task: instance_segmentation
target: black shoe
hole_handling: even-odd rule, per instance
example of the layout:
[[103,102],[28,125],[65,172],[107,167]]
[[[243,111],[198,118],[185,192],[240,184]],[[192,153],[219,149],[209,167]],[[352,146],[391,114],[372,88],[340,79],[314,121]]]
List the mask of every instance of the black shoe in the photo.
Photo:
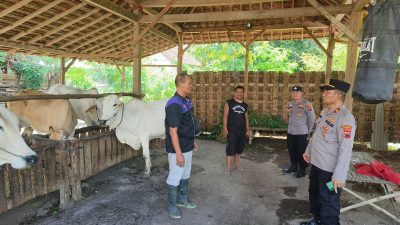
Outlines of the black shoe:
[[285,169],[285,172],[288,173],[296,172],[297,170],[297,165],[295,164],[291,164],[291,166],[289,168]]
[[321,225],[320,219],[316,218],[313,219],[309,221],[304,221],[299,224],[301,225]]
[[295,176],[298,178],[301,178],[305,176],[306,175],[305,170],[301,170],[297,171]]

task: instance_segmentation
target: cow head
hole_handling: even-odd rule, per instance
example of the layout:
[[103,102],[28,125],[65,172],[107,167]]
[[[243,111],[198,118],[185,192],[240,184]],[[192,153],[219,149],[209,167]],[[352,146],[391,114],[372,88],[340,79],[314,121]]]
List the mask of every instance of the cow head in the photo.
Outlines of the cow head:
[[123,104],[118,98],[117,95],[110,95],[103,98],[103,107],[101,121],[107,121],[115,117],[121,108]]
[[7,163],[10,163],[13,168],[17,169],[21,169],[31,165],[35,163],[38,158],[35,152],[30,149],[26,144],[20,134],[20,130],[18,124],[18,119],[16,115],[11,112],[3,106],[0,106],[0,165]]

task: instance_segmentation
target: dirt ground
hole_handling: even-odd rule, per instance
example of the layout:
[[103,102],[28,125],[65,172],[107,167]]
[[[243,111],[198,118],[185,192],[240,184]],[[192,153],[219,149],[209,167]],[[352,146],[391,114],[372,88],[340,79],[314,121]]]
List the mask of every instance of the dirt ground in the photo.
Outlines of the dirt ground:
[[[285,139],[261,138],[256,138],[251,146],[247,146],[241,162],[244,171],[235,171],[229,176],[224,174],[225,145],[219,142],[203,140],[198,140],[201,149],[194,154],[190,191],[191,199],[198,204],[198,208],[190,210],[186,209],[181,210],[183,217],[179,220],[169,219],[166,209],[166,186],[165,182],[168,171],[167,159],[164,149],[152,150],[152,157],[153,168],[151,177],[143,180],[144,162],[140,157],[126,161],[103,172],[83,182],[83,200],[70,209],[60,211],[57,207],[58,192],[48,195],[0,215],[0,225],[22,224],[59,225],[81,224],[88,225],[100,224],[104,225],[149,224],[190,224],[197,225],[212,224],[231,224],[250,225],[263,224],[271,225],[280,224],[286,225],[295,224],[311,216],[308,212],[308,177],[298,179],[291,174],[287,175],[281,171],[288,165],[288,156]],[[364,206],[355,210],[348,211],[341,214],[341,224],[386,224],[396,224],[390,218],[368,206]],[[380,190],[378,186],[362,185],[349,183],[357,192],[367,198],[371,198],[379,194]],[[373,156],[393,165],[399,157],[399,153],[390,153],[390,160],[384,152]],[[345,192],[342,197],[342,206],[359,202]],[[390,208],[389,200],[377,204]],[[365,150],[358,146],[356,150]]]

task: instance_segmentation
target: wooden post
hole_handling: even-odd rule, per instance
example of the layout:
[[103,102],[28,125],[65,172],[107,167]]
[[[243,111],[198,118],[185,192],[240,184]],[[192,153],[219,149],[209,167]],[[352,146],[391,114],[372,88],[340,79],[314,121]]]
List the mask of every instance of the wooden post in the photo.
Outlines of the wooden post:
[[244,46],[245,48],[245,63],[244,80],[244,86],[245,90],[244,99],[246,99],[247,101],[248,94],[247,94],[249,90],[249,67],[249,48],[251,44],[250,41],[250,34],[248,31],[246,34],[246,45]]
[[247,96],[249,84],[248,83],[249,81],[248,80],[249,74],[248,76],[249,72],[248,70],[249,52],[249,47],[250,46],[246,45],[245,50],[246,51],[245,54],[245,63],[244,80],[244,84],[245,92],[244,97],[247,101]]
[[389,133],[384,130],[384,104],[382,103],[376,105],[375,116],[375,120],[372,125],[372,129],[373,131],[371,137],[371,148],[375,150],[388,150],[388,134]]
[[327,51],[327,61],[325,75],[325,83],[328,83],[331,77],[332,66],[333,58],[333,53],[335,46],[334,36],[332,32],[329,38],[328,46]]
[[[347,52],[346,66],[345,77],[345,81],[351,84],[350,90],[349,90],[347,95],[346,96],[345,105],[350,112],[352,112],[353,106],[353,100],[351,95],[356,71],[357,59],[358,59],[357,54],[357,49],[358,45],[357,41],[350,39],[349,38],[349,42]],[[362,24],[362,12],[352,12],[350,18],[350,29],[356,36],[358,41],[360,35],[360,31]]]
[[180,74],[182,71],[183,53],[183,37],[182,33],[178,33],[177,31],[178,43],[178,53],[177,70],[177,74]]
[[[137,94],[141,94],[141,41],[139,41],[133,48],[133,93]],[[140,35],[140,24],[139,22],[135,22],[134,25],[134,36],[136,37]]]
[[65,84],[65,71],[66,73],[65,64],[65,59],[63,56],[60,61],[60,71],[59,84]]

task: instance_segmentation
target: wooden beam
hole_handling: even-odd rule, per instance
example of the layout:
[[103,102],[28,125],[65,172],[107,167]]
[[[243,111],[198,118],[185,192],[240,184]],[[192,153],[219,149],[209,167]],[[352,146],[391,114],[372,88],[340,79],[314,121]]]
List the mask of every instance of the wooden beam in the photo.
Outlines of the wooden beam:
[[[330,11],[329,13],[328,7],[324,7],[316,0],[306,0],[316,9],[324,16],[335,25],[338,29],[342,31],[350,38],[354,41],[359,41],[355,38],[357,37],[355,33],[353,32],[339,21],[335,16],[334,17]],[[351,6],[349,5],[342,5],[345,6]]]
[[314,35],[308,28],[304,27],[304,29],[314,41],[321,49],[322,50],[324,51],[327,56],[330,56],[326,48],[322,44]]
[[170,42],[176,45],[177,44],[177,40],[176,40],[172,37],[156,29],[150,29],[150,31],[149,32],[162,38],[165,40]]
[[259,32],[250,40],[249,39],[249,43],[245,43],[250,46],[253,42],[257,40],[257,38],[261,36],[267,29],[265,26],[264,29]]
[[[260,3],[260,1],[258,0],[231,0],[227,1],[221,0],[178,0],[174,5],[174,7],[191,7],[210,6],[231,5],[245,4]],[[168,0],[143,0],[145,1],[140,1],[140,5],[145,8],[156,8],[163,7],[167,4]],[[262,2],[273,2],[278,0],[262,0]]]
[[115,29],[111,30],[108,31],[100,35],[94,36],[96,37],[91,38],[88,40],[68,50],[74,51],[83,47],[100,39],[102,39],[107,36],[113,34],[118,33],[116,32],[121,32],[124,30],[125,32],[129,31],[127,28],[132,25],[129,24],[125,24],[127,25],[120,26]]
[[66,67],[65,65],[65,72],[67,72],[74,63],[76,60],[76,58],[73,58],[67,65]]
[[31,51],[35,52],[36,54],[41,53],[47,53],[47,55],[55,55],[59,57],[74,58],[91,59],[96,61],[96,60],[102,58],[100,57],[109,58],[113,57],[115,58],[119,58],[120,54],[104,54],[106,55],[98,54],[87,54],[77,53],[61,50],[43,47],[34,46],[30,45],[22,44],[16,44],[6,40],[0,40],[0,46],[15,49],[18,51],[20,51],[19,49]]
[[4,33],[30,20],[36,16],[46,11],[56,5],[62,2],[64,0],[55,0],[48,4],[47,4],[34,12],[29,14],[21,19],[16,21],[13,23],[0,29],[0,34]]
[[[256,25],[251,27],[250,31],[253,32],[257,32],[262,30],[266,27],[266,30],[280,29],[303,29],[304,26],[310,28],[325,28],[329,27],[329,25],[318,22],[294,22],[292,23],[287,23],[277,24],[277,23],[269,25]],[[228,30],[232,32],[245,32],[250,30],[248,29],[247,29],[243,26],[236,26],[238,25],[231,26],[226,25],[222,26],[209,27],[191,28],[187,28],[183,29],[183,32],[186,33],[208,32],[226,32],[226,30]]]
[[100,8],[106,11],[114,14],[125,19],[136,22],[138,21],[138,16],[135,14],[124,8],[119,5],[107,0],[83,0],[90,4]]
[[372,1],[370,0],[357,0],[354,4],[353,8],[353,12],[357,12],[362,11],[365,6]]
[[[80,41],[94,34],[103,30],[108,29],[108,27],[112,26],[121,21],[123,19],[119,19],[115,20],[111,21],[113,22],[109,22],[103,26],[100,26],[93,30],[83,35],[79,35],[79,37],[71,39],[71,40],[59,46],[60,49],[64,48],[72,44]],[[84,26],[72,31],[58,37],[59,38],[54,39],[46,44],[45,46],[48,46],[58,42],[66,38],[95,24],[112,15],[113,14],[106,14],[87,24]]]
[[0,12],[0,18],[5,16],[18,9],[22,7],[32,1],[34,0],[22,0],[17,3],[5,9]]
[[84,7],[86,4],[87,3],[80,3],[69,9],[61,13],[56,15],[45,21],[38,24],[33,27],[29,28],[28,30],[22,31],[15,35],[9,39],[14,41],[20,38],[37,30],[56,21],[77,10],[80,8]]
[[[182,28],[179,26],[173,23],[166,23],[168,22],[164,23],[164,24],[177,32],[182,32]],[[158,12],[151,8],[147,8],[143,9],[144,12],[150,15],[157,15],[158,13]]]
[[133,45],[136,45],[144,36],[147,32],[155,26],[158,22],[167,12],[170,8],[177,0],[170,0],[167,5],[159,14],[155,16],[154,20],[142,31],[141,32],[136,38],[132,41]]
[[[83,0],[91,4],[101,8],[118,16],[132,22],[137,22],[139,17],[135,14],[107,0]],[[175,44],[177,43],[175,40],[168,35],[156,29],[152,28],[151,30],[150,28],[150,32],[158,36],[162,37],[162,38]]]
[[[293,8],[281,9],[249,11],[242,11],[220,12],[203,13],[181,14],[168,14],[159,20],[160,23],[169,22],[196,22],[219,21],[249,20],[281,18],[298,18],[306,16],[319,16],[323,14],[315,8],[311,7],[302,7],[300,8]],[[352,9],[352,5],[340,5],[336,6],[329,6],[324,9],[331,14],[346,13],[350,13]],[[155,15],[145,15],[141,17],[140,22],[145,23],[149,23],[155,20]]]
[[28,43],[34,43],[48,36],[64,29],[65,28],[74,24],[81,21],[86,18],[96,13],[97,11],[98,10],[94,10],[90,12],[89,12],[74,19],[60,26],[55,29],[49,31],[44,34],[35,36],[35,37],[28,41]]
[[[132,33],[130,30],[129,35],[126,35],[126,33],[122,33],[122,35],[118,35],[118,37],[124,37],[121,39],[113,38],[112,40],[108,40],[107,42],[93,46],[94,47],[96,47],[90,52],[92,53],[105,52],[109,52],[106,50],[117,48],[114,46],[121,47],[120,44],[124,43],[131,44],[126,42],[130,42],[133,40]],[[85,49],[85,51],[89,51],[89,49]]]
[[[106,45],[105,48],[110,47],[115,41],[116,43],[118,39],[127,35],[130,37],[132,37],[132,31],[128,29],[124,30],[123,28],[120,32],[113,32],[108,35],[112,34],[112,38],[111,39],[107,38],[100,38],[99,42],[94,43],[93,46],[90,46],[82,50],[82,52],[89,53],[93,53],[101,51],[97,49],[102,49],[103,46]],[[92,51],[92,50],[96,50],[97,51]],[[125,39],[126,41],[126,38]]]
[[73,99],[94,98],[100,98],[105,97],[109,95],[128,96],[134,97],[137,98],[141,98],[145,96],[141,94],[129,93],[121,92],[123,93],[112,93],[92,94],[70,94],[56,95],[50,94],[42,95],[12,96],[0,96],[0,102],[9,102],[13,101],[30,100],[53,99]]
[[[347,95],[346,96],[345,104],[347,108],[351,113],[353,108],[353,103],[352,92],[355,75],[358,56],[357,48],[358,46],[358,42],[353,40],[349,39],[349,42],[347,52],[346,66],[345,77],[345,81],[351,84],[350,88]],[[350,30],[358,34],[358,32],[360,29],[362,25],[362,13],[360,12],[352,12],[350,18]]]

